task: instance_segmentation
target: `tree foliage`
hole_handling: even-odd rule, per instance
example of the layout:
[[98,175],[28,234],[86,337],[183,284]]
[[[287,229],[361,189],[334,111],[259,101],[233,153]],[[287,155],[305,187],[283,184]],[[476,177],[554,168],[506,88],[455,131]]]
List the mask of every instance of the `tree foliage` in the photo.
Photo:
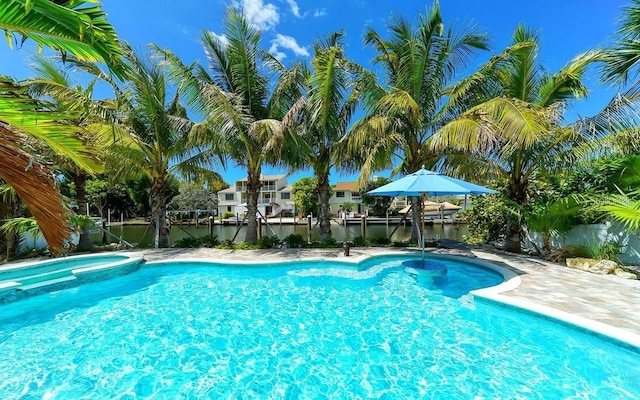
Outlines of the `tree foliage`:
[[383,177],[378,177],[373,180],[368,182],[365,186],[361,188],[361,198],[363,203],[371,210],[371,214],[375,216],[386,216],[387,211],[389,210],[393,201],[393,197],[381,196],[375,196],[368,194],[368,192],[391,182],[391,180]]
[[318,203],[317,182],[316,178],[306,177],[300,179],[292,185],[293,199],[297,209],[305,216],[311,213],[316,214]]

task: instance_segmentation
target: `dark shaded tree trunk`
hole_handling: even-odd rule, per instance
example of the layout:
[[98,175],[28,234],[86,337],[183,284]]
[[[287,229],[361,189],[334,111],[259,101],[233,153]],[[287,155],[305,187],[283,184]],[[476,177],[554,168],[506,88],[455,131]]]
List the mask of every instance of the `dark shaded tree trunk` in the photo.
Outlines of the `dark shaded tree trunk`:
[[330,197],[330,189],[328,173],[321,173],[316,175],[319,201],[318,214],[320,229],[320,239],[323,241],[327,241],[332,238],[331,225]]
[[257,220],[258,202],[260,193],[260,189],[262,185],[260,181],[260,170],[252,172],[250,171],[248,176],[247,191],[247,231],[245,236],[245,240],[247,243],[256,244],[258,240],[257,231]]
[[77,246],[76,250],[81,251],[87,251],[92,250],[94,246],[90,238],[89,233],[86,229],[82,229],[79,238],[78,246]]
[[87,176],[84,172],[80,171],[74,174],[73,179],[76,191],[76,202],[78,206],[78,215],[85,215],[87,212],[86,187]]
[[[9,261],[19,250],[20,244],[20,234],[13,232],[6,232],[6,257]],[[22,202],[17,196],[11,203],[11,214],[12,218],[17,218],[22,216]]]
[[[169,243],[168,238],[168,231],[166,221],[166,210],[167,208],[166,195],[168,188],[167,175],[153,178],[152,181],[150,190],[149,201],[151,209],[151,221],[155,238],[154,240],[156,247],[167,247]],[[159,222],[159,226],[155,227],[157,222]],[[158,231],[157,238],[155,235],[156,231]]]
[[[78,206],[78,215],[83,215],[87,214],[86,186],[87,176],[83,171],[79,171],[74,174],[73,179],[76,191],[76,202]],[[93,244],[89,236],[89,232],[83,228],[80,233],[77,250],[81,251],[85,251],[93,249]]]
[[[520,217],[515,223],[512,218],[508,219],[507,234],[505,245],[505,250],[510,252],[519,253],[522,251],[522,227]],[[527,193],[526,192],[527,182],[523,181],[519,178],[512,178],[509,181],[509,199],[521,206],[525,205]]]

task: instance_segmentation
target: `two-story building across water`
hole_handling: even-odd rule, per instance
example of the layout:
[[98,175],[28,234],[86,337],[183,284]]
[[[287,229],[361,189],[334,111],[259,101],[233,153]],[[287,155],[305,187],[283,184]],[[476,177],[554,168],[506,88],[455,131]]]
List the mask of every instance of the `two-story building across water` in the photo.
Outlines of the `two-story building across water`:
[[[294,205],[291,185],[287,183],[287,175],[261,175],[262,188],[261,186],[258,202],[258,209],[261,214],[266,217],[287,216],[292,215],[294,211]],[[228,188],[218,192],[218,213],[220,215],[228,211],[243,217],[247,211],[247,189],[248,179],[237,180],[233,185]]]

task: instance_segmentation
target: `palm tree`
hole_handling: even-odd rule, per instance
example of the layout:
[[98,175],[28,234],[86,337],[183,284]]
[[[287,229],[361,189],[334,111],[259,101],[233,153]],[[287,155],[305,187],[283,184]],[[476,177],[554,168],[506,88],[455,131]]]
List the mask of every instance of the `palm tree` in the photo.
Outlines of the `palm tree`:
[[[391,167],[398,161],[393,173],[410,174],[424,166],[433,167],[439,158],[439,154],[432,151],[427,139],[441,126],[455,116],[454,110],[442,107],[447,95],[447,88],[455,78],[458,72],[466,68],[475,51],[487,49],[487,38],[473,29],[466,32],[459,32],[451,28],[445,28],[438,1],[424,15],[419,15],[419,23],[415,26],[401,17],[396,17],[389,27],[390,39],[384,39],[371,27],[365,33],[365,43],[378,51],[374,61],[382,66],[386,72],[387,88],[371,86],[368,94],[366,116],[355,123],[348,134],[347,147],[350,154],[361,161],[355,167],[361,167],[359,180],[362,186],[368,180],[373,171]],[[421,205],[418,198],[412,198],[413,221],[412,230],[412,241],[417,242]]]
[[[598,53],[592,52],[577,56],[558,72],[554,74],[546,72],[542,67],[538,58],[539,38],[534,32],[519,26],[514,33],[512,46],[477,72],[459,83],[450,91],[452,105],[464,105],[467,109],[436,132],[431,141],[432,150],[452,152],[446,158],[446,169],[458,174],[470,174],[478,178],[502,180],[506,182],[506,197],[520,207],[527,202],[529,185],[541,171],[557,169],[571,161],[570,155],[573,148],[589,140],[573,126],[562,126],[563,112],[571,101],[585,97],[588,93],[581,80],[587,66],[598,59]],[[521,248],[521,225],[517,223],[509,227],[506,248],[511,251],[519,252]]]
[[125,45],[125,59],[128,71],[124,87],[118,100],[122,105],[122,112],[126,115],[123,122],[128,128],[128,132],[121,132],[109,147],[108,160],[112,162],[120,177],[147,176],[151,181],[149,192],[152,223],[158,234],[155,239],[156,247],[166,247],[168,243],[168,231],[166,222],[167,198],[171,176],[177,175],[190,179],[219,180],[220,176],[209,168],[212,164],[211,153],[192,146],[187,137],[186,109],[179,102],[181,93],[178,89],[172,96],[164,72],[158,64],[149,62],[139,56],[129,47]]
[[[40,48],[47,47],[54,49],[62,53],[63,57],[70,53],[83,60],[93,62],[104,62],[114,72],[121,76],[124,71],[121,59],[122,51],[115,30],[106,19],[106,15],[94,0],[3,0],[0,4],[0,30],[21,36],[23,40],[28,38],[36,42]],[[8,40],[10,47],[12,42]]]
[[[208,70],[197,64],[187,67],[171,52],[158,50],[165,57],[172,76],[179,84],[190,106],[202,115],[204,121],[191,125],[191,137],[195,143],[209,146],[210,152],[224,154],[238,165],[246,168],[248,177],[247,190],[247,211],[248,221],[245,242],[257,243],[257,213],[261,182],[260,178],[263,164],[269,161],[277,163],[279,150],[282,144],[282,117],[289,108],[292,97],[288,95],[288,87],[294,84],[293,73],[289,74],[275,58],[259,48],[261,33],[249,24],[239,9],[229,8],[225,23],[225,41],[205,30],[200,38],[208,60]],[[278,79],[276,87],[272,91],[269,70],[279,75],[292,77]]]
[[[13,187],[37,220],[52,253],[57,254],[62,252],[70,231],[63,201],[55,185],[55,176],[49,168],[24,151],[25,135],[41,139],[57,153],[68,157],[82,167],[91,161],[83,154],[84,148],[81,142],[75,138],[74,126],[60,122],[68,119],[66,114],[48,111],[47,106],[33,101],[20,86],[10,79],[0,76],[0,177]],[[64,55],[71,53],[84,60],[105,62],[116,74],[122,74],[123,70],[120,60],[120,47],[113,27],[109,25],[101,8],[82,1],[62,0],[58,1],[40,0],[25,1],[17,0],[0,1],[0,28],[9,34],[13,33],[36,41],[38,45],[54,48]]]
[[301,94],[285,118],[285,128],[289,128],[285,141],[288,149],[282,152],[286,163],[293,169],[313,168],[317,183],[319,202],[318,212],[321,240],[331,240],[330,213],[330,204],[331,188],[329,184],[329,172],[340,160],[342,153],[339,141],[345,135],[352,116],[360,100],[368,82],[365,78],[373,79],[370,74],[365,73],[360,66],[346,59],[342,42],[343,32],[338,32],[331,35],[324,41],[318,41],[314,46],[313,71],[301,67]]

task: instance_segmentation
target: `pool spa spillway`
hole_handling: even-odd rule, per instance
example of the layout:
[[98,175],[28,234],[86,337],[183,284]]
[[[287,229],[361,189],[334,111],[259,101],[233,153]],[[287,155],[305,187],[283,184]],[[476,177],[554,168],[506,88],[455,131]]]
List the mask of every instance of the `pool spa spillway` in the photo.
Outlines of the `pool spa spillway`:
[[132,257],[121,254],[88,254],[90,255],[72,256],[42,261],[37,261],[24,263],[8,264],[0,267],[0,304],[8,303],[28,297],[75,286],[85,283],[107,279],[132,272],[138,269],[143,261],[143,257]]
[[416,256],[390,255],[372,257],[358,263],[321,260],[251,264],[215,263],[195,260],[151,262],[134,273],[30,298],[0,306],[0,398],[47,398],[66,399],[89,398],[311,398],[462,399],[485,398],[556,399],[561,398],[640,399],[640,350],[536,315],[475,298],[468,293],[506,283],[503,275],[467,259],[429,256],[428,260],[446,265],[446,275],[420,280],[419,271],[402,263]]

